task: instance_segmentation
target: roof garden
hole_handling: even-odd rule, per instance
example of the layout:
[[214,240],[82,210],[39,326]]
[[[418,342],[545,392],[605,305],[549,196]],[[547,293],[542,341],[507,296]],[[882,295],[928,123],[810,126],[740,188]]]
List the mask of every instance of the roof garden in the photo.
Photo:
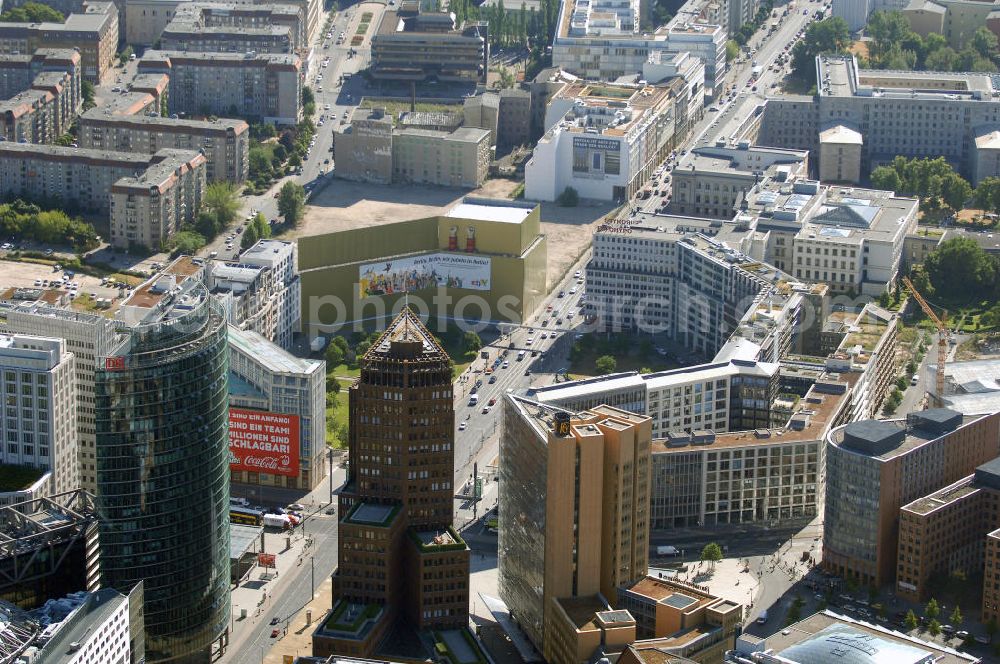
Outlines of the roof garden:
[[335,632],[347,637],[361,639],[376,625],[386,611],[380,604],[363,604],[347,601],[342,599],[337,601],[321,628],[325,632]]
[[0,492],[9,492],[20,491],[28,489],[44,476],[47,470],[22,465],[0,464]]
[[422,552],[427,553],[460,550],[465,550],[467,546],[463,539],[453,527],[450,527],[445,530],[438,530],[418,531],[410,528],[410,537]]

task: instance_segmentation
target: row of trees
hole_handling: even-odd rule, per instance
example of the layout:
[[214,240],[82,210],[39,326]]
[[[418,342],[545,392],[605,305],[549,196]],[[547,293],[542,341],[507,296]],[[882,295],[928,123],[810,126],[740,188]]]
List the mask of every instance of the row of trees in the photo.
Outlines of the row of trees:
[[0,237],[14,237],[46,244],[70,245],[80,252],[97,247],[97,234],[94,226],[79,218],[71,217],[60,209],[44,210],[35,204],[18,199],[8,203],[0,204]]
[[752,37],[764,24],[768,19],[773,9],[773,0],[765,0],[760,6],[757,12],[752,20],[742,25],[738,31],[732,35],[732,39],[740,46],[746,45]]
[[[938,619],[940,617],[941,609],[936,599],[931,598],[925,607],[924,616],[928,620],[927,625],[927,630],[933,637],[941,634],[942,626]],[[919,620],[913,610],[909,610],[905,616],[904,623],[907,630],[912,630],[917,628],[919,624]],[[960,626],[964,620],[960,607],[956,605],[949,618],[950,624],[956,628]]]
[[458,22],[476,20],[488,21],[490,45],[494,47],[521,46],[543,49],[551,44],[555,28],[558,22],[558,0],[540,0],[538,10],[533,5],[529,10],[523,1],[518,9],[508,10],[502,0],[496,3],[479,5],[472,0],[453,0],[448,3],[448,9],[455,14]]
[[0,14],[0,21],[7,22],[26,22],[30,23],[45,22],[52,22],[63,23],[65,19],[64,15],[56,9],[40,3],[34,2],[28,2],[21,6],[8,10]]
[[908,159],[899,155],[889,164],[876,167],[871,174],[871,183],[874,188],[894,191],[907,196],[919,196],[921,200],[921,207],[925,212],[934,210],[945,206],[954,210],[960,209],[973,197],[973,190],[970,184],[956,172],[952,166],[942,157]]
[[948,71],[967,72],[997,72],[998,41],[996,36],[984,26],[977,29],[960,52],[950,47],[943,35],[934,32],[922,37],[912,31],[905,16],[900,11],[875,11],[870,18],[865,31],[870,38],[868,44],[868,59],[861,64],[869,68],[882,69]]
[[[285,128],[280,133],[272,124],[259,124],[252,127],[251,145],[248,157],[248,192],[257,194],[267,188],[274,179],[301,165],[309,148],[310,141],[315,134],[315,127],[311,119],[312,113],[306,113],[306,119],[294,127]],[[309,103],[315,107],[315,101]]]

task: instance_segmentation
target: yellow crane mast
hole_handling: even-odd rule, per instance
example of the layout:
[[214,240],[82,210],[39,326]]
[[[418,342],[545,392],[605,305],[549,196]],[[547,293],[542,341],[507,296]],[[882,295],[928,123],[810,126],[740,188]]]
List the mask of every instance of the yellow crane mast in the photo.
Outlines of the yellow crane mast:
[[928,303],[919,292],[909,278],[904,276],[902,280],[906,287],[912,294],[922,309],[937,327],[938,333],[938,355],[935,388],[937,400],[939,404],[943,402],[945,383],[945,362],[947,355],[947,345],[948,331],[945,322],[947,318],[947,312],[942,310],[942,316],[939,318]]

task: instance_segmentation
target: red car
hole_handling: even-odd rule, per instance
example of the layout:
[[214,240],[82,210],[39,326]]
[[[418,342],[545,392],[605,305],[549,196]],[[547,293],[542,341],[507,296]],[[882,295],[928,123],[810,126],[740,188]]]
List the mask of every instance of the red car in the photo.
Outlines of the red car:
[[277,629],[273,629],[270,636],[272,638],[276,638],[279,634],[279,629],[275,628]]
[[491,398],[488,403],[488,406],[494,406],[496,402],[496,398]]

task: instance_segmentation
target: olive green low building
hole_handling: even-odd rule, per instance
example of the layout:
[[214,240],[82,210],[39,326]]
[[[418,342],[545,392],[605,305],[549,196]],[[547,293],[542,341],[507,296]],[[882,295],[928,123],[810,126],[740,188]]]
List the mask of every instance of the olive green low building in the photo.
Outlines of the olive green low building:
[[433,217],[352,229],[298,239],[299,270],[301,275],[303,326],[311,338],[384,324],[407,302],[428,320],[432,329],[453,320],[496,323],[519,323],[536,309],[546,292],[547,240],[540,230],[540,206],[511,201],[467,197],[447,213]]

